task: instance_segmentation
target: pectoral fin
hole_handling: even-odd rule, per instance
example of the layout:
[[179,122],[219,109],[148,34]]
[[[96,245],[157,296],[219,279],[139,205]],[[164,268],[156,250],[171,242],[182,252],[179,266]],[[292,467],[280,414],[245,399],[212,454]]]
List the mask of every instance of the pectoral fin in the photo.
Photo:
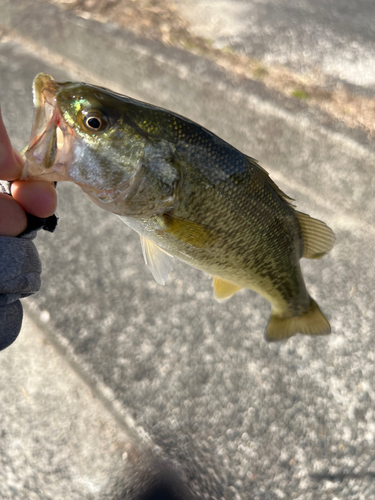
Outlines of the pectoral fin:
[[213,276],[213,281],[212,283],[214,291],[213,290],[214,298],[219,302],[223,302],[228,299],[243,287],[237,285],[218,276]]
[[179,240],[192,246],[199,248],[207,248],[216,244],[220,239],[217,234],[213,230],[206,226],[187,220],[177,218],[164,214],[163,216],[166,227],[165,232],[169,233]]
[[156,281],[160,284],[165,285],[169,275],[173,268],[174,263],[173,261],[173,257],[152,242],[140,236],[142,251],[146,265],[149,267]]

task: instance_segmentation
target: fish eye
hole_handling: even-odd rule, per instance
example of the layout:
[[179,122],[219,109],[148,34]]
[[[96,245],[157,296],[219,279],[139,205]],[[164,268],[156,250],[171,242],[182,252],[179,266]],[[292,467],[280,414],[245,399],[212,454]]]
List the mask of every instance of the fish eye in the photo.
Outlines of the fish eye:
[[106,118],[101,114],[97,113],[88,113],[84,116],[83,120],[83,124],[88,131],[99,132],[104,130],[107,128],[108,122]]

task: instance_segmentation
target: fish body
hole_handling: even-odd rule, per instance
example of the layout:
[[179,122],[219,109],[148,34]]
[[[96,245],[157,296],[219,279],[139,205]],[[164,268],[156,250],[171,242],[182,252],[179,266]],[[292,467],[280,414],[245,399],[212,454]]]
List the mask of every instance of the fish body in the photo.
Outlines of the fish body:
[[330,325],[306,289],[300,267],[300,257],[319,258],[333,247],[334,239],[332,231],[322,222],[296,211],[288,198],[276,185],[258,163],[198,124],[171,112],[92,85],[80,83],[57,83],[49,75],[39,74],[34,81],[35,116],[24,169],[24,178],[74,181],[99,206],[118,215],[132,228],[140,234],[144,257],[157,281],[164,284],[171,270],[174,257],[213,276],[214,295],[217,300],[225,300],[242,288],[255,290],[270,301],[273,310],[265,333],[268,340],[282,340],[297,333],[314,334],[330,333]]

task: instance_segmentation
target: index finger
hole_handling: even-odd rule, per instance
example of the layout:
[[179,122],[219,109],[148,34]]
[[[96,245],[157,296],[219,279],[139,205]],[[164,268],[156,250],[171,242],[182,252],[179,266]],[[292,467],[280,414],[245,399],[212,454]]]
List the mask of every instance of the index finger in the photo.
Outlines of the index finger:
[[2,118],[0,108],[0,179],[10,181],[14,180],[19,179],[22,171],[22,167],[23,161],[20,155],[13,149]]

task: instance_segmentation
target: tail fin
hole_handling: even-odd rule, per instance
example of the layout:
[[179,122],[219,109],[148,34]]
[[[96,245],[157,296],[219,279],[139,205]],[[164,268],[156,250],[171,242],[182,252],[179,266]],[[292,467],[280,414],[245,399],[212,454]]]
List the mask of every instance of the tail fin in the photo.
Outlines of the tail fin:
[[315,301],[311,298],[311,303],[309,308],[306,312],[299,316],[293,317],[282,317],[272,314],[266,329],[265,336],[266,340],[272,342],[284,340],[298,333],[309,335],[325,335],[331,333],[331,328],[329,323],[323,314]]

